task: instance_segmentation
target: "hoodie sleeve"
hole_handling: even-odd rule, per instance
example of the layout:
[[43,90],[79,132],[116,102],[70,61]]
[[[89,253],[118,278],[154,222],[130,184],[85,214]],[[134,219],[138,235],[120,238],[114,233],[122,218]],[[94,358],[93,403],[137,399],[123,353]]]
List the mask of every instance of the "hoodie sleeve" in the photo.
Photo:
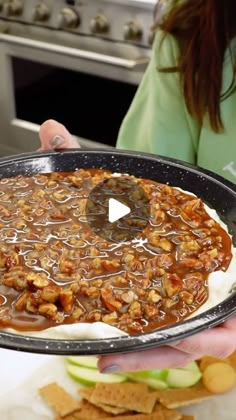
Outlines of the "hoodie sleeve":
[[157,70],[160,68],[175,67],[177,64],[179,51],[178,44],[174,37],[168,34],[164,34],[161,30],[158,30],[155,37],[151,60],[129,109],[127,114],[122,123],[118,136],[117,147],[121,149],[141,151],[179,159],[191,163],[196,163],[196,157],[200,132],[200,128],[198,124],[189,114],[186,108],[185,101],[183,96],[178,72],[168,73],[164,73]]

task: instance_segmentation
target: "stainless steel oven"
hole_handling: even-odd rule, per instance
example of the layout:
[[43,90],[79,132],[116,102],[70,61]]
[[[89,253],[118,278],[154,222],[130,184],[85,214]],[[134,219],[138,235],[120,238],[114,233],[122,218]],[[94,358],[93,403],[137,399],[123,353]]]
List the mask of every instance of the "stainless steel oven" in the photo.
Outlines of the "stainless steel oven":
[[89,147],[94,146],[114,146],[120,124],[133,98],[150,58],[153,12],[155,0],[34,0],[0,0],[0,154],[5,155],[34,150],[38,147],[38,125],[48,118],[54,118],[67,125],[71,132],[80,138],[82,145]]

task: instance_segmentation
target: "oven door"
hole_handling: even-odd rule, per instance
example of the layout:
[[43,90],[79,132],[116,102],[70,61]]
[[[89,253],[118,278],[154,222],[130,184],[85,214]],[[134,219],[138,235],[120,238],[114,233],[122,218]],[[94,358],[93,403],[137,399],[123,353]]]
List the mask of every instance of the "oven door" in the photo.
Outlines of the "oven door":
[[[39,125],[45,120],[51,118],[56,119],[65,124],[72,133],[78,137],[82,146],[87,147],[114,147],[120,124],[130,105],[149,59],[148,51],[140,57],[140,51],[134,46],[126,46],[124,52],[122,46],[111,43],[104,44],[99,40],[76,37],[76,44],[69,47],[66,38],[63,46],[62,41],[58,36],[57,43],[50,43],[43,38],[43,29],[38,29],[37,37],[32,36],[32,29],[29,36],[22,36],[20,24],[14,33],[0,33],[0,66],[1,70],[0,79],[0,108],[1,112],[0,123],[1,136],[0,143],[0,156],[35,150],[39,146],[38,135]],[[71,34],[64,34],[65,37]]]

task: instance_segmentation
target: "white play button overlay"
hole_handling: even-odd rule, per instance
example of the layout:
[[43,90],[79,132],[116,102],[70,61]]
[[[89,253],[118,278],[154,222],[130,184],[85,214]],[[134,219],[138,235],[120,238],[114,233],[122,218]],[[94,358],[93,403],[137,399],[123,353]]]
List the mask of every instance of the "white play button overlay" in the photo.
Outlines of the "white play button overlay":
[[111,198],[109,199],[108,208],[108,219],[110,223],[113,223],[117,221],[127,215],[131,212],[131,209],[130,208],[119,201],[115,199]]
[[111,177],[99,183],[90,191],[87,199],[85,213],[89,228],[99,237],[107,241],[112,242],[121,243],[125,241],[130,241],[141,236],[146,227],[149,223],[150,211],[150,204],[149,199],[146,195],[145,191],[139,186],[137,182],[133,181],[132,177]]

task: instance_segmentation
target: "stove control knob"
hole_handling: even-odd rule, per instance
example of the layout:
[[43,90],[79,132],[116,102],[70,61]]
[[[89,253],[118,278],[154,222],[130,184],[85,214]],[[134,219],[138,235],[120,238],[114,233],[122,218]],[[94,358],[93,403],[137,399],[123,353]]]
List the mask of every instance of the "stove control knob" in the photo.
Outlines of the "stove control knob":
[[59,18],[59,27],[67,29],[67,28],[72,29],[77,27],[80,23],[80,17],[78,13],[74,10],[71,8],[65,7],[61,12]]
[[42,22],[47,20],[50,16],[50,10],[46,4],[44,3],[40,3],[36,5],[33,12],[33,20],[36,21]]
[[103,34],[108,32],[109,30],[109,23],[107,19],[104,15],[98,15],[90,21],[90,29],[92,33],[96,34]]
[[21,0],[8,0],[7,2],[3,4],[3,9],[4,13],[8,16],[17,16],[22,14],[23,10],[23,4]]
[[129,21],[131,22],[127,22],[124,26],[124,30],[123,35],[125,40],[128,41],[137,41],[141,39],[142,37],[142,29],[140,26],[140,25],[133,21]]

